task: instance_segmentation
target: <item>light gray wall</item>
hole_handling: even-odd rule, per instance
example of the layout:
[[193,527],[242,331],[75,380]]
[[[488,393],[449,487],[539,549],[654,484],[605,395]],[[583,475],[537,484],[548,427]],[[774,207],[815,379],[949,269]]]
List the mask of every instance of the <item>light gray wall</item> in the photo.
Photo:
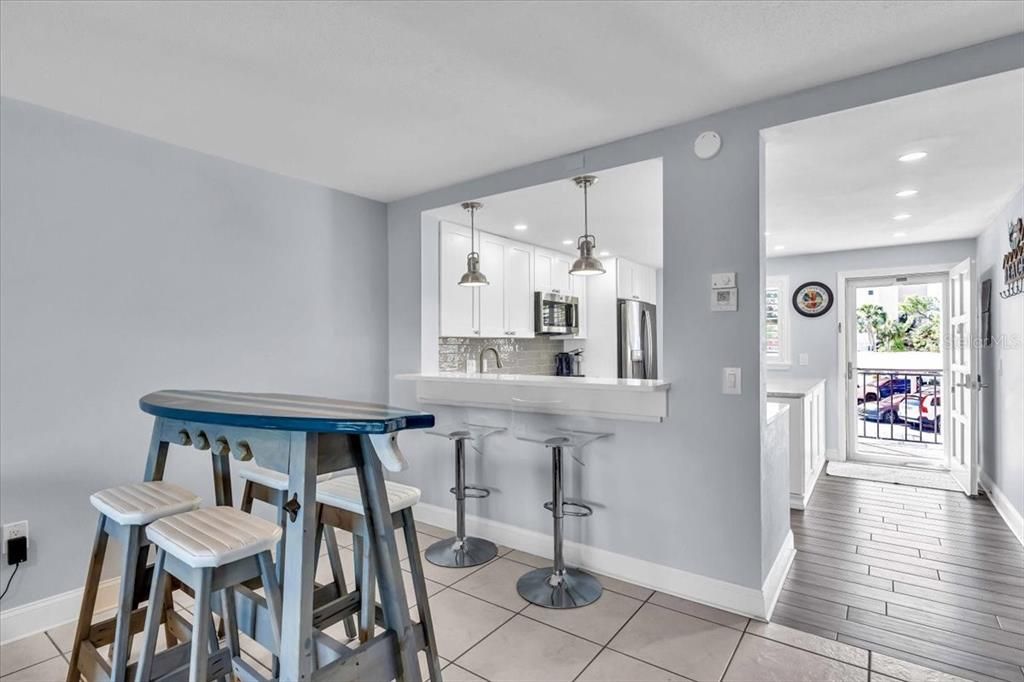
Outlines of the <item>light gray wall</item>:
[[1024,294],[1003,300],[997,293],[1003,286],[1002,256],[1009,250],[1007,223],[1024,215],[1024,190],[1022,188],[977,239],[977,266],[980,280],[992,279],[991,317],[993,345],[981,349],[981,377],[987,387],[981,391],[981,452],[983,473],[1007,498],[1020,515],[1024,515],[1024,421],[1021,417],[1024,404]]
[[[660,312],[664,326],[663,377],[676,383],[670,396],[670,417],[662,424],[615,423],[616,437],[593,446],[583,476],[589,493],[607,506],[585,522],[586,542],[605,549],[749,587],[760,587],[764,576],[761,559],[761,433],[764,416],[764,373],[761,366],[761,294],[764,284],[763,228],[759,223],[759,129],[1024,66],[1019,35],[709,116],[701,119],[466,182],[388,205],[389,261],[390,373],[418,372],[421,359],[421,212],[436,207],[661,156],[664,164],[664,301]],[[483,514],[517,525],[530,509],[535,527],[547,530],[545,515],[534,506],[545,496],[546,466],[542,454],[495,450],[484,459],[511,477],[493,479],[502,489],[490,498]],[[423,487],[425,501],[450,506],[450,451],[439,438],[429,447],[425,442],[408,477]],[[708,309],[709,276],[721,271],[738,273],[739,313],[711,313]],[[718,131],[724,143],[715,159],[701,162],[692,153],[693,139],[707,129]],[[720,374],[723,366],[741,367],[744,379],[742,396],[720,395]],[[414,387],[407,382],[392,381],[391,401],[410,406],[416,405]]]
[[[974,255],[975,243],[973,239],[846,251],[767,259],[767,275],[772,276],[784,275],[788,277],[790,290],[786,295],[789,313],[791,358],[792,364],[789,369],[769,368],[768,377],[769,382],[774,378],[826,378],[826,448],[834,452],[839,449],[838,437],[842,408],[838,403],[836,377],[838,364],[837,327],[839,320],[836,306],[821,318],[805,318],[794,311],[789,301],[795,288],[808,281],[820,281],[828,285],[837,294],[837,273],[875,268],[909,267],[925,265],[954,264]],[[808,366],[799,366],[798,360],[801,353],[808,353]]]
[[[252,169],[10,99],[0,100],[0,311],[0,425],[0,514],[4,523],[28,519],[31,533],[30,561],[22,566],[3,605],[5,609],[81,586],[96,518],[87,498],[95,490],[141,479],[152,420],[137,409],[139,396],[166,387],[285,391],[386,400],[387,279],[385,205]],[[208,453],[173,447],[167,476],[212,500]]]

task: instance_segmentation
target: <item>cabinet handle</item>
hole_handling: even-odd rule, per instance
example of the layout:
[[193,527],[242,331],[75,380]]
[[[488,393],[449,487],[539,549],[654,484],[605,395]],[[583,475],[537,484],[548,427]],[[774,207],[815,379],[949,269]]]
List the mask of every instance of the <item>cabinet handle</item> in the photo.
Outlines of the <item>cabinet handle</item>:
[[555,293],[560,293],[560,289],[552,289],[552,292]]

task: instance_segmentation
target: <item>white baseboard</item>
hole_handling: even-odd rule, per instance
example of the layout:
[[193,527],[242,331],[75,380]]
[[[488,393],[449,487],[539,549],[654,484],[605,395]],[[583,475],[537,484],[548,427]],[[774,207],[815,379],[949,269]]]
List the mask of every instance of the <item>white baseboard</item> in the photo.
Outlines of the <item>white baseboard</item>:
[[[77,619],[79,614],[84,588],[79,588],[26,604],[0,611],[0,645],[44,631]],[[117,607],[120,578],[116,577],[100,582],[96,603],[96,613]]]
[[792,531],[790,530],[765,580],[761,590],[764,598],[764,613],[763,620],[769,621],[782,590],[784,583],[796,554],[794,537]]
[[826,449],[825,454],[825,458],[826,462],[831,461],[845,461],[845,456],[841,456],[838,449]]
[[[771,597],[767,598],[765,589],[750,588],[598,548],[569,541],[564,542],[564,553],[567,561],[589,570],[638,585],[728,611],[763,620],[769,615],[768,604],[773,605],[778,593],[773,584],[777,581],[779,590],[792,557],[782,558],[787,546],[792,553],[793,540],[790,534],[765,584],[772,584]],[[547,558],[552,558],[553,547],[551,535],[472,515],[466,515],[467,532],[484,537],[504,546]],[[421,502],[416,507],[415,513],[418,520],[450,530],[455,528],[455,511],[451,509]]]
[[1014,508],[1010,501],[983,470],[980,476],[980,481],[997,511],[1007,524],[1020,543],[1024,544],[1024,516]]
[[806,490],[803,495],[795,492],[790,492],[790,508],[804,511],[813,493],[816,484],[823,474],[827,465],[828,461],[832,461],[828,457],[827,451],[826,456],[821,465],[811,478]]

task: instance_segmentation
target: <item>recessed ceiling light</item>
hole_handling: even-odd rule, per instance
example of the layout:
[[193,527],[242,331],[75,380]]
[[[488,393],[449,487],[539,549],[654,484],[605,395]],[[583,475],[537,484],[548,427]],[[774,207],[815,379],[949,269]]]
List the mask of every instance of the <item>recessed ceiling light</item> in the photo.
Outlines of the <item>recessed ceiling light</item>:
[[563,245],[571,245],[575,243],[574,240],[568,239],[564,240],[562,242]]
[[907,232],[894,232],[893,235],[894,238],[901,238],[907,236]]
[[610,252],[605,250],[606,251],[601,251],[599,254],[599,256],[604,257],[610,256]]
[[906,189],[897,192],[895,196],[901,198],[905,198],[913,196],[917,194],[919,190],[913,189]]
[[785,249],[785,246],[783,245],[776,245],[774,248],[775,251],[781,251]]
[[514,225],[514,230],[519,231],[524,231],[528,229],[528,226],[525,224],[518,224]]
[[906,220],[912,217],[910,213],[902,213],[891,216],[893,220],[900,221]]
[[920,160],[924,158],[928,155],[927,152],[921,151],[914,151],[902,155],[897,159],[902,162],[914,162]]

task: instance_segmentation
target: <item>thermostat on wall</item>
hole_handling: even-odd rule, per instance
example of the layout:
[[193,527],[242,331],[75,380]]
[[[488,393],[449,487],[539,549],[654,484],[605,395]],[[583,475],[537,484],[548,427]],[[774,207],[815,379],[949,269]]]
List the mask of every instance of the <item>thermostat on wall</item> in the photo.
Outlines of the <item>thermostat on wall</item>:
[[721,139],[718,133],[711,131],[706,131],[699,134],[694,143],[694,153],[698,158],[706,160],[715,156],[719,151],[721,147]]

